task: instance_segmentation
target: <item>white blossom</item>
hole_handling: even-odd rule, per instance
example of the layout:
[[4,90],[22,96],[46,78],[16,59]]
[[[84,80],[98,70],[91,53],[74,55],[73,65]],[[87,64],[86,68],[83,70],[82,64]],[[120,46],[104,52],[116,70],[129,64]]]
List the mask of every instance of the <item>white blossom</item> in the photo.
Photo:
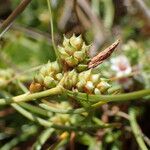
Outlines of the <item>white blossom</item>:
[[111,68],[112,70],[116,72],[116,76],[119,77],[124,77],[128,75],[132,72],[132,69],[129,61],[127,57],[123,55],[121,55],[115,58],[112,58],[111,61],[111,65],[112,63]]

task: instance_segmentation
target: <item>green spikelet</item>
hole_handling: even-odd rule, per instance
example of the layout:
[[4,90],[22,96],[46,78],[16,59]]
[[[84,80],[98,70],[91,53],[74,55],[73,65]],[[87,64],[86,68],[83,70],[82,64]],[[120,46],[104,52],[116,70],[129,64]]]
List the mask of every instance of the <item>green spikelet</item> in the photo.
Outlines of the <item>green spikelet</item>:
[[74,35],[69,39],[67,39],[64,35],[64,40],[62,46],[58,46],[58,50],[60,54],[60,57],[62,61],[63,62],[69,66],[67,67],[75,67],[82,63],[83,62],[88,58],[88,54],[87,53],[89,49],[90,46],[87,46],[84,42],[81,36],[81,35],[77,37]]
[[101,94],[106,93],[109,88],[111,87],[109,83],[103,78],[100,77],[100,74],[93,74],[91,70],[87,70],[89,71],[85,71],[81,73],[79,73],[77,85],[76,83],[76,89],[77,87],[78,91],[87,93],[92,94]]
[[61,70],[57,61],[53,62],[49,62],[40,69],[39,73],[35,75],[34,80],[34,82],[39,83],[46,88],[46,89],[55,87],[59,82],[61,79],[63,75],[62,76]]
[[74,68],[72,71],[68,72],[68,74],[66,78],[64,83],[64,87],[67,89],[71,89],[75,87],[78,80],[78,74],[75,70]]

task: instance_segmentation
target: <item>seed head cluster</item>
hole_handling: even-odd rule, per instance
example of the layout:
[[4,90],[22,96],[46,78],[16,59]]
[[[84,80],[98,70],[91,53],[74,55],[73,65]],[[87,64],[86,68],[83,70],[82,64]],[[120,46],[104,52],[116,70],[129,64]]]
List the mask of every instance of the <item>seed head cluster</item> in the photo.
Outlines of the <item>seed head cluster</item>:
[[[31,92],[35,92],[56,87],[64,76],[65,73],[65,77],[63,82],[63,86],[65,89],[74,90],[81,92],[92,94],[105,94],[107,91],[111,86],[107,81],[107,80],[101,77],[100,73],[94,74],[93,75],[92,69],[87,69],[89,59],[88,52],[90,46],[87,46],[80,35],[77,37],[74,35],[69,39],[64,36],[64,38],[62,46],[58,46],[59,56],[60,54],[60,60],[61,64],[58,63],[58,61],[53,62],[49,62],[41,68],[34,78],[34,82],[31,84],[30,89]],[[67,70],[64,70],[63,67],[67,68]],[[62,67],[59,66],[61,65]]]

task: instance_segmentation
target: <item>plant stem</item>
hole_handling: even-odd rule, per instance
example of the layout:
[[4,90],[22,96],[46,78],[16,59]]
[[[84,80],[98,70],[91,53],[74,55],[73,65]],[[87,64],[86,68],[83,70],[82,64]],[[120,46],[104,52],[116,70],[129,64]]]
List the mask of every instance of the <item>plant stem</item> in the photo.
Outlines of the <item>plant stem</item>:
[[97,96],[93,95],[89,95],[89,100],[92,102],[96,102],[100,100],[102,100],[110,102],[118,102],[116,101],[120,102],[118,101],[122,102],[123,101],[134,100],[150,95],[150,89],[144,89],[146,90],[142,90],[129,93],[122,94],[112,95],[99,95],[101,96],[95,95]]
[[16,18],[18,15],[22,13],[27,6],[31,1],[32,0],[22,0],[15,10],[10,14],[8,18],[4,21],[0,27],[0,39],[4,33],[8,30],[12,23]]
[[47,105],[43,103],[42,103],[38,105],[48,111],[56,113],[67,114],[77,114],[87,111],[83,108],[75,109],[65,109],[55,108]]
[[[60,59],[59,54],[58,52],[55,44],[54,35],[53,22],[52,13],[50,0],[47,0],[47,3],[50,17],[50,21],[51,33],[52,44],[56,55],[56,57],[58,60],[59,61],[60,61],[59,57]],[[59,64],[60,64],[60,63],[59,62]]]
[[68,96],[75,97],[73,98],[81,99],[88,102],[88,101],[92,103],[93,103],[101,101],[108,102],[120,102],[125,101],[134,100],[145,97],[146,96],[150,95],[150,89],[144,89],[146,90],[142,90],[129,93],[122,94],[112,95],[89,95],[85,93],[79,93],[81,92],[76,93],[78,92],[67,91]]
[[[45,120],[27,111],[18,105],[19,104],[12,103],[12,105],[11,103],[12,107],[16,109],[17,111],[30,120],[36,122],[45,127],[49,127],[54,128],[59,130],[68,131],[83,131],[88,132],[90,130],[95,130],[101,128],[107,128],[112,127],[112,125],[112,124],[97,125],[93,125],[89,126],[88,125],[84,126],[66,126],[53,124],[52,122]],[[115,124],[113,125],[114,127],[115,125]]]
[[51,127],[52,125],[52,123],[41,118],[36,116],[36,115],[33,114],[24,109],[20,106],[18,104],[12,103],[11,106],[20,113],[27,118],[32,121],[36,122],[45,127]]
[[54,129],[52,128],[48,128],[44,130],[41,134],[42,135],[39,135],[38,139],[36,141],[33,146],[33,149],[36,150],[40,150],[41,149],[43,144],[44,144],[54,131]]
[[139,146],[141,150],[148,150],[148,149],[145,144],[142,138],[142,134],[140,129],[137,123],[136,118],[136,114],[135,109],[131,108],[129,111],[130,121],[131,127],[134,135]]
[[46,110],[42,109],[41,108],[27,103],[23,102],[22,102],[18,104],[20,105],[18,106],[20,106],[34,113],[42,116],[49,117],[51,116],[51,113],[47,112]]
[[15,146],[21,142],[22,142],[30,138],[32,137],[30,136],[33,136],[37,131],[37,127],[35,126],[31,126],[26,129],[28,130],[26,130],[18,136],[14,138],[9,142],[3,145],[0,149],[3,150],[10,150],[14,148]]
[[[82,108],[74,109],[67,109],[63,110],[65,109],[55,108],[53,107],[43,103],[42,103],[40,104],[39,105],[39,106],[46,110],[50,111],[51,112],[65,114],[80,114],[84,112],[87,112],[87,109]],[[105,102],[101,101],[96,103],[92,105],[91,104],[91,109],[95,109],[101,106],[107,102]]]
[[46,97],[51,95],[55,95],[60,94],[62,93],[63,89],[61,86],[57,86],[57,87],[44,91],[36,93],[30,94],[31,93],[25,94],[21,94],[23,95],[16,96],[12,98],[4,99],[0,99],[0,105],[6,105],[12,103],[16,103],[28,101],[35,100],[39,98]]

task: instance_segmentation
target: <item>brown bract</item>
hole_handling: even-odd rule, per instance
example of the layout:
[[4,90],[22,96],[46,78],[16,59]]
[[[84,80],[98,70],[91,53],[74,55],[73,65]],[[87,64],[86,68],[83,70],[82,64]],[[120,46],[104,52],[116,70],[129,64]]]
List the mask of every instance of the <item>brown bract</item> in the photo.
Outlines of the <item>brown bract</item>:
[[29,88],[29,91],[32,93],[39,92],[43,90],[43,86],[39,83],[32,82]]
[[98,66],[100,64],[111,55],[120,42],[120,40],[116,40],[115,42],[104,50],[94,57],[92,58],[88,65],[89,70],[90,68],[94,68]]

